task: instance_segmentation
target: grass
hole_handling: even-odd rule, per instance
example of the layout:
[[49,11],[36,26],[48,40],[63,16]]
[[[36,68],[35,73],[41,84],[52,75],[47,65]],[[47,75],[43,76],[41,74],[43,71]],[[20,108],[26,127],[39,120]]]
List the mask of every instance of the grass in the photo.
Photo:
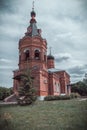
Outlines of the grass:
[[16,105],[12,106],[0,106],[0,130],[87,130],[87,101],[69,100],[65,100],[67,101],[37,101],[34,105],[28,106],[20,106]]

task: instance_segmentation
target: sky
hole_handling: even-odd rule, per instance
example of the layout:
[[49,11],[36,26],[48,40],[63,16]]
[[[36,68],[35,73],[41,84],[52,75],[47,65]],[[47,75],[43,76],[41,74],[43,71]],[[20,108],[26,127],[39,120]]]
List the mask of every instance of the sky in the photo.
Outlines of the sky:
[[[42,29],[42,37],[46,39],[48,44],[48,54],[49,52],[49,47],[52,47],[52,55],[54,55],[55,59],[55,66],[56,68],[61,70],[65,70],[70,74],[71,78],[71,83],[77,82],[81,80],[83,80],[84,76],[87,71],[87,0],[35,0],[35,8],[37,24],[37,27]],[[0,86],[11,87],[13,86],[13,78],[12,80],[13,74],[13,70],[18,69],[18,58],[19,54],[18,47],[19,40],[23,37],[29,25],[30,17],[30,13],[32,9],[32,1],[34,0],[0,0]]]

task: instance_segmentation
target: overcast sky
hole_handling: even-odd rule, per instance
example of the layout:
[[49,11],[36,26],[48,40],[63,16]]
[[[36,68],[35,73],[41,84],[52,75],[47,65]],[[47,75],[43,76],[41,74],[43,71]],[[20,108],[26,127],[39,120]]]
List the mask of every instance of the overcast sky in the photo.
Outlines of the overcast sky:
[[[76,82],[82,80],[84,76],[85,72],[87,72],[87,0],[35,0],[35,8],[37,24],[38,28],[42,28],[42,38],[46,38],[48,45],[48,49],[51,45],[52,49],[52,53],[55,57],[55,62],[56,68],[63,70],[65,70],[70,74],[71,78],[71,82]],[[13,70],[17,69],[18,67],[18,45],[19,39],[23,37],[29,24],[30,18],[30,13],[32,9],[32,1],[34,0],[0,0],[0,86],[12,87],[13,85],[13,79],[12,81],[13,74]]]

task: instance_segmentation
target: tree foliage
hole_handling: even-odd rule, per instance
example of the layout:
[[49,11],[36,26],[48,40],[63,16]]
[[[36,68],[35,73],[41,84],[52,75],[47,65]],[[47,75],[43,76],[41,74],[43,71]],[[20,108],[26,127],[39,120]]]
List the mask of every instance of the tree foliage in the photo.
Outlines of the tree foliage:
[[72,85],[71,90],[72,92],[76,92],[83,96],[87,96],[87,84],[85,82],[81,81],[78,82],[73,84]]
[[4,100],[4,99],[12,94],[13,94],[12,86],[11,88],[1,87],[0,88],[0,100]]
[[33,77],[31,77],[31,74],[29,69],[27,70],[19,76],[21,76],[20,86],[19,87],[18,94],[19,92],[18,103],[21,105],[28,105],[33,103],[36,99],[36,90],[34,86],[33,85]]

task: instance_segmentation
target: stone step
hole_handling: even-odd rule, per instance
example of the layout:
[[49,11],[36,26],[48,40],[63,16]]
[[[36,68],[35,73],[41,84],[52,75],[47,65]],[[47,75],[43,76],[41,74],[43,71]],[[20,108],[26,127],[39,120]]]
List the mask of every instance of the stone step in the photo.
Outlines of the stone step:
[[16,102],[17,100],[16,96],[17,95],[13,94],[4,99],[4,102]]

